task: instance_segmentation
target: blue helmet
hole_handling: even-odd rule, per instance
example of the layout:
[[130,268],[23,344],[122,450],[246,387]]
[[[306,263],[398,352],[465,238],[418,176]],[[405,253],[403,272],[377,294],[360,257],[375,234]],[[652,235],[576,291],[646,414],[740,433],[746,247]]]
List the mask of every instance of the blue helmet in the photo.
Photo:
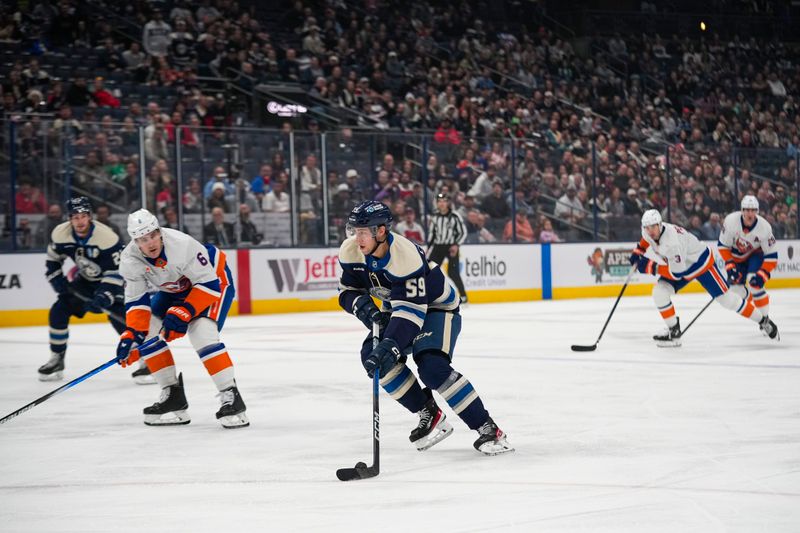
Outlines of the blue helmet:
[[385,204],[373,200],[369,200],[361,203],[353,209],[348,217],[347,224],[347,228],[348,234],[353,234],[355,228],[364,227],[376,228],[382,225],[386,227],[388,232],[391,228],[393,217],[390,210]]
[[66,202],[66,210],[69,216],[80,213],[85,213],[92,214],[92,206],[90,200],[84,196],[72,198]]

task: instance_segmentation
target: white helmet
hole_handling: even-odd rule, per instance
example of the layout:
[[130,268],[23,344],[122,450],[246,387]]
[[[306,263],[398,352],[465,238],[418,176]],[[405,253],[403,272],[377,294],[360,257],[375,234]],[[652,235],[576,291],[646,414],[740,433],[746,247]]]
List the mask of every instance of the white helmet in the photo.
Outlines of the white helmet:
[[759,210],[759,203],[756,197],[752,195],[746,195],[742,198],[741,205],[741,209],[752,209]]
[[661,215],[658,210],[654,209],[650,209],[645,212],[642,217],[641,223],[643,228],[653,225],[660,224],[662,223],[662,219]]
[[129,215],[128,220],[127,229],[128,233],[133,240],[144,236],[160,228],[158,220],[152,213],[145,209],[140,209]]

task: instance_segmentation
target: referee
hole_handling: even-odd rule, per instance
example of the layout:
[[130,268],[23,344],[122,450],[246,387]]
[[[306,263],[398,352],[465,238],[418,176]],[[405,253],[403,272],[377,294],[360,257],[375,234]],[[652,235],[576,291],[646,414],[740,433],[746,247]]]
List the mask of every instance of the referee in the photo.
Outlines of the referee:
[[463,220],[458,214],[451,210],[449,197],[443,194],[437,194],[437,208],[438,212],[432,215],[428,234],[429,260],[441,265],[446,256],[448,261],[447,275],[455,284],[459,292],[462,303],[467,303],[467,295],[459,271],[459,246],[466,239],[467,233]]

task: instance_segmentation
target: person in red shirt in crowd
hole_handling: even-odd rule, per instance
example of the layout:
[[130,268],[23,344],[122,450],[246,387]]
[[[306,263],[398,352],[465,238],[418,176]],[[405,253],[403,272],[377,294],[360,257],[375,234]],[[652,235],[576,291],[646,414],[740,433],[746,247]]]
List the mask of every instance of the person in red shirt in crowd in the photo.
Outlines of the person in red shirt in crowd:
[[40,190],[29,183],[23,181],[20,185],[15,198],[16,214],[28,214],[45,213],[48,207],[47,202]]
[[120,100],[113,96],[108,90],[104,88],[104,82],[102,77],[97,77],[94,81],[92,96],[94,100],[99,107],[103,107],[120,108]]
[[438,143],[447,143],[455,145],[461,144],[461,134],[453,127],[449,118],[445,117],[434,134],[434,141]]
[[181,136],[181,144],[184,146],[197,146],[197,139],[194,131],[189,127],[183,123],[183,118],[180,112],[176,111],[172,113],[170,121],[165,124],[165,130],[167,134],[167,138],[168,142],[174,144],[176,136],[176,131],[179,127]]
[[425,230],[420,224],[416,222],[416,212],[410,207],[406,207],[404,211],[404,219],[396,224],[394,231],[407,238],[413,242],[421,246],[425,246]]

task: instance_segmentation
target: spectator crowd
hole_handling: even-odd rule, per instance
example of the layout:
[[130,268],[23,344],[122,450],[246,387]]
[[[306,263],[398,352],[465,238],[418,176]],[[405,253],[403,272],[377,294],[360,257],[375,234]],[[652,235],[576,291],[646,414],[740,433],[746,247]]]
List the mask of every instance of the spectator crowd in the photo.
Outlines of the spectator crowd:
[[[4,122],[15,119],[19,185],[13,195],[17,214],[48,214],[68,187],[121,214],[141,206],[140,181],[144,175],[145,205],[177,227],[177,212],[203,216],[203,237],[222,244],[263,242],[263,230],[253,217],[298,213],[297,242],[313,244],[341,236],[341,223],[353,203],[370,197],[388,203],[405,233],[422,242],[435,195],[448,194],[469,228],[468,242],[543,242],[564,240],[631,239],[642,211],[654,207],[702,238],[716,239],[720,220],[746,192],[756,195],[778,238],[797,237],[798,90],[800,83],[797,52],[781,43],[749,36],[593,35],[581,53],[551,29],[536,3],[520,8],[531,26],[501,27],[470,1],[446,4],[379,2],[356,7],[345,2],[277,2],[273,9],[259,10],[254,3],[225,0],[141,2],[61,0],[0,11],[0,46],[7,47],[0,100]],[[350,125],[329,134],[344,148],[327,154],[324,176],[319,141],[304,145],[294,136],[296,160],[290,161],[289,132],[296,127],[319,133],[319,122],[285,123],[283,131],[249,141],[247,132],[231,130],[236,114],[230,92],[210,89],[199,80],[208,76],[226,78],[243,92],[273,82],[299,84],[324,109],[337,113]],[[374,154],[370,137],[389,138],[382,153]],[[327,210],[330,232],[324,236],[323,213]],[[425,151],[408,152],[407,145],[425,145]]]

